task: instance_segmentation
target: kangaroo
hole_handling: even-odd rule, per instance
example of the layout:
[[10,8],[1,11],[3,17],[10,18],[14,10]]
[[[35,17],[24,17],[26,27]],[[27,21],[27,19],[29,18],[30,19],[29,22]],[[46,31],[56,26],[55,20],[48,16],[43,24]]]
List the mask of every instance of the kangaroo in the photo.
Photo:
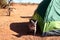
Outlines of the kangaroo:
[[29,29],[32,31],[34,31],[34,36],[36,34],[37,28],[37,20],[30,20]]

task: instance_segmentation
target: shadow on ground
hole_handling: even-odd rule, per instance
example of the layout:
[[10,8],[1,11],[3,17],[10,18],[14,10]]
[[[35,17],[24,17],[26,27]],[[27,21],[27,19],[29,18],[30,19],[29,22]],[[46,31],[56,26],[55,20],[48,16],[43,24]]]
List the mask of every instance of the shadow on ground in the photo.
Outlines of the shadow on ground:
[[[30,30],[28,26],[29,24],[29,22],[25,22],[21,23],[11,23],[10,25],[10,29],[15,32],[19,34],[17,35],[13,34],[14,36],[19,37],[25,35],[33,35],[35,33],[28,31]],[[38,34],[37,32],[36,36],[40,35]]]
[[32,18],[32,16],[19,16],[22,18]]
[[27,35],[27,33],[29,29],[27,25],[28,25],[27,21],[25,24],[25,22],[23,23],[14,23],[10,24],[10,29],[15,32],[19,34],[15,36],[19,37],[23,35]]

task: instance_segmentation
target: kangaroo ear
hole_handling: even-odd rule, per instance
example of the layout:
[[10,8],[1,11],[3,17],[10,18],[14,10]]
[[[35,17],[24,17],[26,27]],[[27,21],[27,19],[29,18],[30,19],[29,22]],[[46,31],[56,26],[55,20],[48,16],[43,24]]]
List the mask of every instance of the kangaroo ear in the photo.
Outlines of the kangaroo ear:
[[35,23],[36,25],[38,21],[35,21]]
[[33,22],[35,21],[31,20],[32,23],[35,23]]

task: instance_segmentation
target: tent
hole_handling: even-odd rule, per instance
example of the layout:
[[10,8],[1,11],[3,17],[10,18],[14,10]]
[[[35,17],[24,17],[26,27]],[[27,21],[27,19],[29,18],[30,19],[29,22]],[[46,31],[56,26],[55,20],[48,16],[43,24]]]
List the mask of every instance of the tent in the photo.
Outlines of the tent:
[[31,19],[36,20],[38,21],[37,26],[38,24],[37,28],[38,26],[42,36],[53,35],[60,35],[60,0],[45,0],[40,4],[39,5]]

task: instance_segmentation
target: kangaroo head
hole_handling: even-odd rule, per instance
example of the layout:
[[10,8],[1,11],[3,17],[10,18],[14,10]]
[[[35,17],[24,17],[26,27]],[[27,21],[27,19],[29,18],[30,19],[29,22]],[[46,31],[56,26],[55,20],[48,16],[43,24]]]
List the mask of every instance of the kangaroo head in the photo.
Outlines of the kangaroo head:
[[37,23],[37,20],[33,21],[35,20],[31,20],[32,24],[34,24],[34,27]]

